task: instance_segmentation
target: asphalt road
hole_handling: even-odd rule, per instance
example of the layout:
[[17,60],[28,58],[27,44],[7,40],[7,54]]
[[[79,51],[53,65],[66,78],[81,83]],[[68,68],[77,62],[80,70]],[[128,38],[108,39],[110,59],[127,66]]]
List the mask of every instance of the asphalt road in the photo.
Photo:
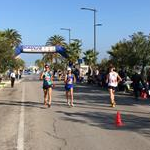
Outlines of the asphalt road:
[[[76,85],[75,88],[74,95],[75,107],[69,108],[66,103],[64,87],[63,82],[56,82],[56,86],[53,90],[52,99],[52,108],[46,108],[43,104],[43,99],[42,82],[38,80],[39,76],[30,75],[25,77],[21,83],[15,84],[15,88],[10,88],[10,84],[0,91],[0,150],[150,150],[150,100],[141,100],[137,103],[131,96],[127,95],[117,94],[116,98],[117,102],[117,108],[111,108],[109,102],[109,97],[108,92],[100,90],[98,86]],[[115,120],[116,122],[116,114],[118,110],[120,112],[122,121],[125,125],[121,127],[116,127]]]

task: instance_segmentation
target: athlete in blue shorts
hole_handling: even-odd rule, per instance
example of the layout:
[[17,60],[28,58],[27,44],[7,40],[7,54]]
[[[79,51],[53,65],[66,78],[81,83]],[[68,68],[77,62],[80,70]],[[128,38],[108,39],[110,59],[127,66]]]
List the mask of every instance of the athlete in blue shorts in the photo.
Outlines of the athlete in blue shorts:
[[[70,107],[71,104],[72,108],[74,106],[73,101],[73,83],[76,82],[75,76],[71,73],[71,68],[68,68],[67,70],[67,74],[66,74],[64,82],[65,82],[65,86],[66,94],[67,103]],[[70,101],[71,99],[70,103],[68,99],[69,99],[69,93],[70,95]]]

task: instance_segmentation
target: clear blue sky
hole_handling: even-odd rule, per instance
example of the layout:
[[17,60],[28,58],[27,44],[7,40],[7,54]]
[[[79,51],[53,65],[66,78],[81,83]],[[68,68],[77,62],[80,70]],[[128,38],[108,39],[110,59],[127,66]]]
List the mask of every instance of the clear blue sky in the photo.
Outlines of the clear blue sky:
[[[93,48],[93,12],[79,9],[82,7],[94,8],[98,10],[96,15],[97,23],[102,23],[103,25],[97,28],[97,51],[100,51],[99,58],[100,61],[103,58],[107,57],[106,51],[108,51],[113,44],[124,38],[128,39],[127,38],[135,32],[141,31],[148,35],[150,32],[150,0],[4,0],[0,2],[1,7],[0,10],[0,31],[9,28],[13,28],[17,30],[22,36],[22,44],[27,45],[27,44],[32,45],[42,45],[46,43],[48,37],[52,36],[56,34],[63,36],[68,42],[68,32],[60,29],[62,27],[67,28],[71,28],[71,38],[77,38],[83,40],[83,51]],[[28,64],[34,62],[34,60],[40,57],[39,55],[27,54],[21,54],[21,56]]]

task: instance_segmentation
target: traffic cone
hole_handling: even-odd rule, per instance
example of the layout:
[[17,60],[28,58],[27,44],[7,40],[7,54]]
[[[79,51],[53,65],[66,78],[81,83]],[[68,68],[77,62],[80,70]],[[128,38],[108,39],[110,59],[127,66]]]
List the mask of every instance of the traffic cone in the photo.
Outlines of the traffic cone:
[[143,89],[141,92],[141,98],[143,99],[147,99],[147,94]]
[[116,120],[116,126],[123,126],[124,124],[122,122],[121,116],[119,111],[117,111]]

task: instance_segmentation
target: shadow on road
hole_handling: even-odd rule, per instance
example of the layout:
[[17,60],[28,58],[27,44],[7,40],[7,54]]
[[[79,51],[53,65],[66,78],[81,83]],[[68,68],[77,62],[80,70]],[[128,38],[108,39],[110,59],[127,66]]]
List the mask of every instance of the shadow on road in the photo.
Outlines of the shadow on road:
[[20,106],[29,107],[33,107],[42,109],[46,109],[45,108],[43,103],[34,102],[30,101],[22,102],[13,100],[15,101],[3,100],[1,100],[0,103],[0,107],[1,105],[10,106]]
[[[74,98],[75,100],[79,100],[80,102],[84,101],[89,104],[97,104],[95,105],[104,104],[109,104],[109,93],[106,91],[101,90],[99,87],[93,86],[88,85],[90,86],[80,84],[76,84],[74,90]],[[117,105],[129,105],[131,106],[136,104],[141,105],[150,105],[150,99],[145,100],[139,99],[139,101],[136,101],[133,96],[125,94],[121,94],[116,92],[116,99]],[[60,83],[55,85],[57,86],[53,89],[56,91],[64,91],[64,95],[62,95],[58,98],[60,98],[65,95],[65,91],[63,82],[61,85]]]
[[110,130],[125,130],[132,131],[136,132],[141,133],[149,137],[150,137],[150,119],[149,119],[146,117],[140,117],[135,115],[129,114],[122,114],[122,121],[125,125],[121,127],[117,127],[115,123],[116,119],[116,114],[112,113],[100,112],[93,112],[87,111],[83,112],[79,112],[73,113],[75,112],[69,112],[57,111],[57,113],[65,114],[63,115],[65,116],[61,118],[62,120],[69,121],[76,123],[78,123],[85,124],[90,126],[97,127]]
[[[116,93],[117,110],[115,107],[115,109],[110,107],[109,96],[108,92],[100,90],[99,87],[91,86],[80,85],[76,85],[74,91],[74,96],[75,106],[80,109],[78,109],[78,112],[73,111],[69,112],[60,111],[56,111],[56,113],[62,114],[62,115],[61,119],[67,121],[84,124],[94,127],[97,127],[109,130],[125,130],[137,132],[146,136],[150,137],[150,116],[149,118],[150,113],[135,108],[134,111],[131,107],[125,107],[128,106],[145,105],[150,105],[150,100],[144,100],[140,99],[139,101],[135,101],[135,100],[132,96],[128,95],[124,95],[119,93]],[[117,128],[115,124],[116,118],[116,114],[118,107],[121,114],[122,120],[125,125],[121,127]],[[59,84],[58,88],[56,84],[56,86],[55,90],[58,91],[63,91],[64,85]],[[61,105],[62,101],[57,101],[55,105],[59,104],[60,102]],[[57,98],[59,99],[65,95],[59,95]]]

